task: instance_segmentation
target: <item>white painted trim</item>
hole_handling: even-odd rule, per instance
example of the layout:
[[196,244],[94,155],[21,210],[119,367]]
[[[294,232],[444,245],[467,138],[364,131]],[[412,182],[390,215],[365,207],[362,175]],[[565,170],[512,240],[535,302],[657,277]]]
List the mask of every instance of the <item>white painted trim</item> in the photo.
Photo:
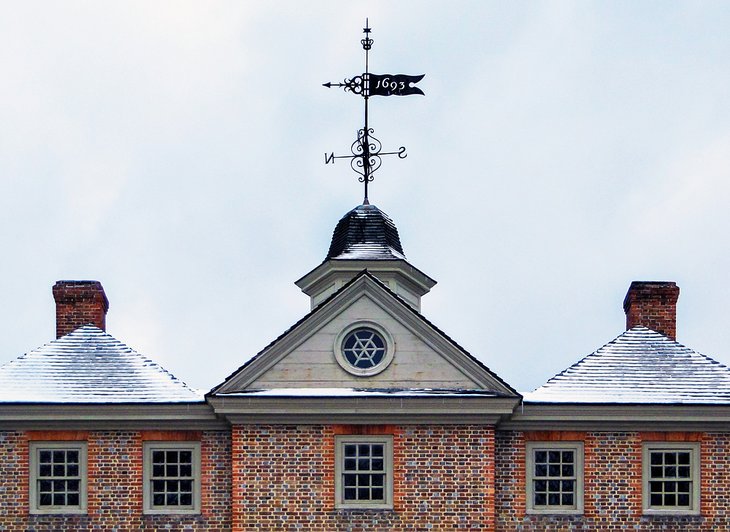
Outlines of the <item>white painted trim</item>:
[[[663,441],[661,442],[642,442],[642,509],[644,515],[660,516],[673,515],[700,515],[701,464],[700,442],[673,442]],[[649,496],[650,466],[650,451],[683,451],[690,450],[690,459],[692,490],[689,509],[677,508],[651,508]]]
[[[396,349],[395,341],[393,337],[387,329],[374,321],[368,320],[359,320],[347,326],[336,336],[333,347],[334,356],[338,364],[347,372],[358,377],[368,377],[376,375],[385,370],[393,360]],[[380,363],[370,368],[363,369],[353,366],[346,358],[343,351],[343,344],[348,335],[356,330],[362,328],[371,329],[381,336],[385,344],[385,353],[383,358]]]
[[[389,510],[393,508],[393,435],[337,435],[335,439],[335,508],[340,509],[374,509]],[[385,501],[381,503],[344,501],[344,487],[342,478],[344,463],[343,446],[349,443],[382,443],[386,446],[384,450],[385,472],[385,487],[384,491]]]
[[[87,471],[87,443],[83,441],[30,441],[29,446],[29,513],[36,515],[83,515],[87,513],[88,482]],[[60,507],[40,507],[38,484],[40,454],[41,450],[79,450],[79,473],[80,481],[79,494],[80,498],[78,506]]]
[[[181,441],[144,441],[143,446],[143,513],[149,515],[188,515],[201,513],[201,493],[202,489],[201,474],[201,442]],[[192,452],[193,460],[192,467],[193,489],[192,506],[187,508],[162,506],[154,507],[151,494],[152,470],[152,452],[157,450],[188,450]]]
[[[525,479],[526,483],[526,513],[538,515],[579,515],[583,513],[584,501],[584,449],[583,442],[549,441],[540,442],[536,441],[531,441],[526,443]],[[559,508],[553,507],[543,508],[535,507],[533,490],[534,470],[534,454],[535,450],[572,450],[575,454],[575,504],[573,508]]]

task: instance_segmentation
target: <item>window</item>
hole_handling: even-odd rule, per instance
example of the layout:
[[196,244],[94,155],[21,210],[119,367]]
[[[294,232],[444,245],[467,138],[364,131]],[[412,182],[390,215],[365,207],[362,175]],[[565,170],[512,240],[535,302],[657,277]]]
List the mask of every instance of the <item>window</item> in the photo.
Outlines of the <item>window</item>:
[[162,513],[200,513],[200,493],[201,489],[200,476],[200,442],[146,442],[144,446],[144,512],[149,514]]
[[393,490],[392,481],[392,436],[336,436],[336,458],[335,474],[336,508],[378,508],[387,509],[392,508],[392,494]]
[[86,512],[86,454],[87,448],[85,442],[30,442],[30,513],[73,514],[82,514]]
[[643,505],[645,513],[678,513],[699,514],[699,469],[698,464],[699,444],[695,443],[648,443],[643,446]]
[[360,377],[366,377],[378,374],[386,369],[393,360],[395,345],[391,335],[382,327],[372,322],[366,321],[360,321],[349,325],[335,338],[334,351],[336,360],[345,371]]
[[529,513],[581,513],[583,509],[583,444],[579,442],[527,442],[527,449],[526,479],[527,491],[527,507]]

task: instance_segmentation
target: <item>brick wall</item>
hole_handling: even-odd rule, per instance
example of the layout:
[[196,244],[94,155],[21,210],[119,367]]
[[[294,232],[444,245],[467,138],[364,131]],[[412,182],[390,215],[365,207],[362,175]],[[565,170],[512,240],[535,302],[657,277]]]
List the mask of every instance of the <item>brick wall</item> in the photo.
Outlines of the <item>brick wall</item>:
[[[168,530],[173,531],[230,530],[230,433],[225,431],[182,432],[99,431],[77,432],[66,431],[16,432],[0,432],[0,475],[4,482],[0,483],[0,531],[20,531],[137,530]],[[142,516],[142,448],[143,440],[161,440],[195,439],[201,442],[201,465],[204,472],[202,479],[202,511],[200,515],[171,516],[166,515]],[[29,515],[28,492],[28,441],[58,441],[65,440],[86,441],[88,448],[87,470],[88,484],[88,510],[86,515]]]
[[[521,432],[499,431],[496,435],[496,496],[497,530],[552,531],[591,530],[659,530],[680,532],[730,530],[730,433],[606,432]],[[526,514],[525,457],[526,441],[582,441],[584,445],[584,514],[567,516]],[[699,516],[646,516],[642,514],[642,443],[659,441],[700,442],[700,475],[701,495]]]
[[[494,431],[488,426],[415,426],[249,425],[233,427],[233,521],[235,530],[245,530],[258,527],[264,529],[340,530],[385,529],[392,530],[438,528],[473,530],[494,530]],[[394,510],[337,510],[334,506],[334,441],[337,434],[389,434],[393,436],[394,487]]]

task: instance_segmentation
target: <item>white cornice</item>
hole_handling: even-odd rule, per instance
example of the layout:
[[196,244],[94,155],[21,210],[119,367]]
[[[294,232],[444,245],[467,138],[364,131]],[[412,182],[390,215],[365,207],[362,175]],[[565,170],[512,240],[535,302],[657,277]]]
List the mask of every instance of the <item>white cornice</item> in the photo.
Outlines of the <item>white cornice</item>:
[[266,421],[272,423],[395,423],[418,424],[434,423],[445,424],[493,424],[511,414],[518,402],[517,398],[468,396],[460,397],[381,397],[344,397],[332,398],[310,397],[235,396],[229,397],[219,395],[208,399],[216,413],[234,423],[260,423]]
[[49,428],[126,429],[183,428],[203,430],[226,429],[227,423],[215,415],[211,406],[205,403],[179,404],[0,404],[0,428],[6,429],[31,428]]
[[730,405],[645,405],[607,404],[603,405],[587,404],[533,404],[527,403],[518,407],[512,416],[500,423],[499,428],[506,430],[587,430],[591,431],[658,430],[719,430],[726,431],[730,430]]

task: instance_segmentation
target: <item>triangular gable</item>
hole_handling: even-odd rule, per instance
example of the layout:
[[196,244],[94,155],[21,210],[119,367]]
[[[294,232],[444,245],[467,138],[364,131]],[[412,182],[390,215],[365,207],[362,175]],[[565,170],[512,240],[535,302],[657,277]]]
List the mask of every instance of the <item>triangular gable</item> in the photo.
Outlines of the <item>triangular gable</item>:
[[537,403],[648,404],[730,404],[730,368],[671,339],[666,336],[642,326],[636,326],[552,378],[538,389],[525,395],[525,402]]
[[[442,389],[488,391],[503,396],[518,396],[514,390],[406,303],[370,273],[364,271],[311,312],[212,391],[211,396],[274,388]],[[387,368],[376,375],[364,377],[352,375],[337,362],[335,354],[338,335],[354,323],[368,323],[383,327],[395,343],[394,359]]]

